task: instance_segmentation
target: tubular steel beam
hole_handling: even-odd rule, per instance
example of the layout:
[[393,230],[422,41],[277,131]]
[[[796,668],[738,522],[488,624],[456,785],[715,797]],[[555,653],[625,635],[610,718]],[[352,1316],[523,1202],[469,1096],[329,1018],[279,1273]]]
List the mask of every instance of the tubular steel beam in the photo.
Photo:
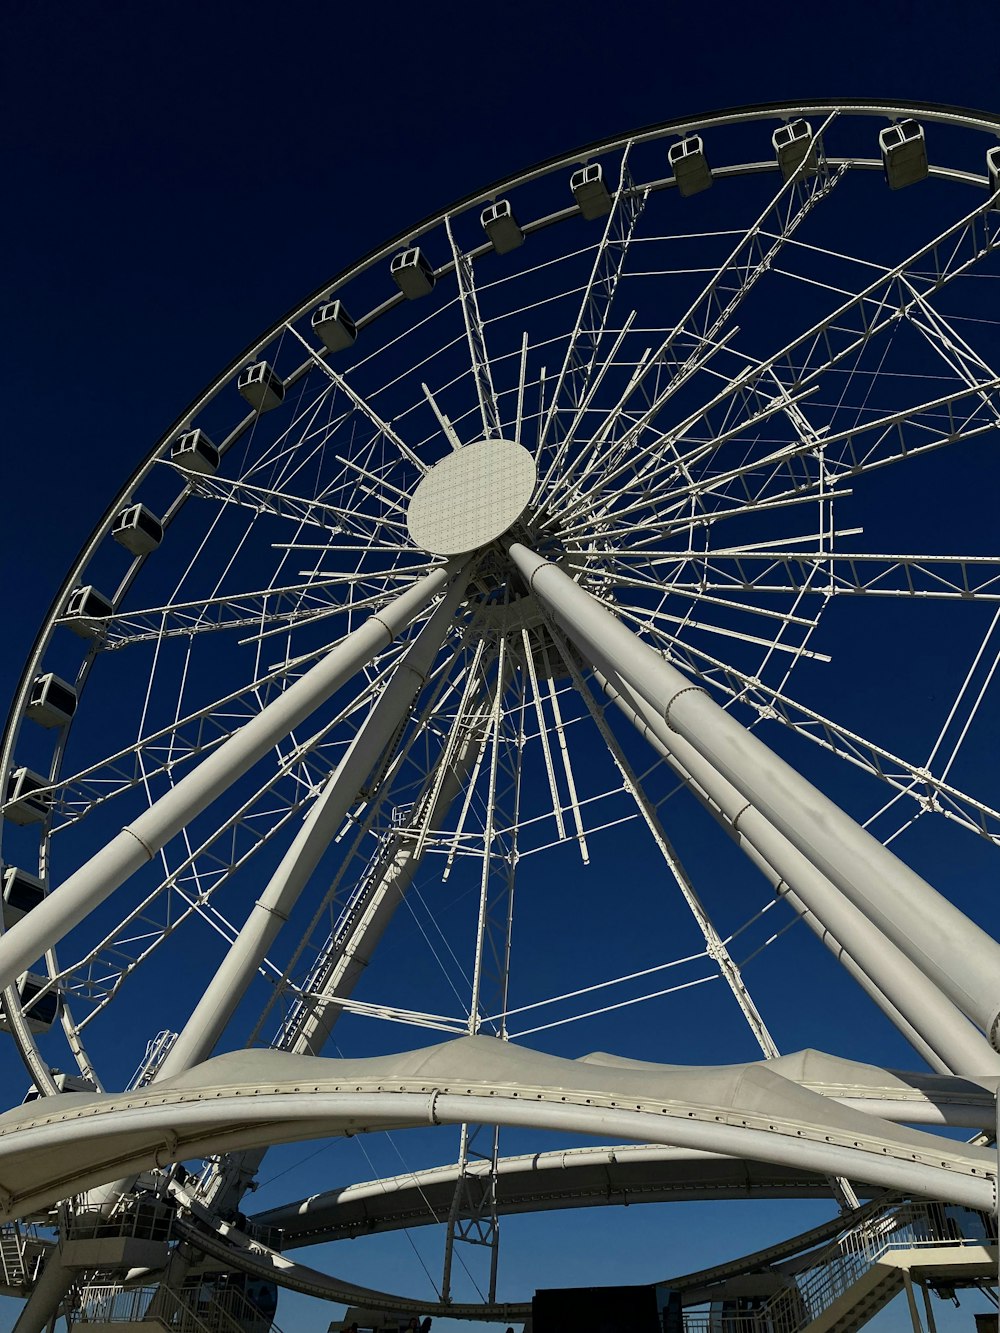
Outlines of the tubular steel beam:
[[[820,872],[969,1017],[986,1032],[995,1048],[999,1043],[1000,945],[713,701],[702,686],[694,684],[638,638],[564,572],[520,543],[513,543],[509,554],[527,583],[582,652],[607,675],[620,678],[653,706],[671,731],[682,738]],[[885,992],[880,963],[870,975]]]
[[172,838],[256,763],[278,742],[405,630],[449,580],[449,570],[443,567],[433,570],[342,640],[319,662],[228,739],[74,873],[0,938],[0,990],[5,988],[148,861]]
[[[2,1208],[3,1217],[19,1216],[96,1185],[108,1176],[233,1149],[432,1124],[487,1123],[690,1148],[832,1175],[863,1178],[871,1184],[989,1211],[995,1206],[995,1152],[897,1126],[806,1092],[760,1066],[745,1067],[734,1097],[731,1071],[724,1071],[722,1097],[715,1098],[718,1070],[687,1070],[680,1080],[665,1076],[655,1090],[649,1076],[616,1070],[613,1081],[601,1070],[572,1071],[572,1063],[539,1056],[553,1082],[504,1081],[506,1069],[434,1080],[425,1060],[420,1076],[387,1077],[382,1056],[382,1072],[347,1080],[340,1061],[319,1061],[306,1089],[298,1069],[294,1077],[261,1059],[269,1052],[251,1052],[245,1077],[234,1084],[232,1064],[217,1072],[229,1076],[219,1085],[212,1084],[210,1063],[201,1067],[207,1077],[199,1083],[192,1072],[155,1091],[90,1098],[8,1131],[0,1141],[0,1167],[12,1187]],[[502,1051],[509,1044],[489,1041]]]
[[169,1078],[208,1058],[285,921],[336,834],[364,782],[402,722],[429,673],[465,590],[464,580],[456,579],[392,674],[344,756],[310,810],[299,831],[163,1063],[154,1082]]
[[[927,1062],[940,1072],[957,1072],[963,1063],[980,1073],[998,1067],[995,1051],[957,1008],[894,945],[747,802],[743,796],[664,723],[649,704],[619,682],[614,685],[598,671],[597,678],[604,691],[736,842],[778,893],[784,897]],[[863,968],[858,958],[877,970],[898,1001],[895,1005]]]

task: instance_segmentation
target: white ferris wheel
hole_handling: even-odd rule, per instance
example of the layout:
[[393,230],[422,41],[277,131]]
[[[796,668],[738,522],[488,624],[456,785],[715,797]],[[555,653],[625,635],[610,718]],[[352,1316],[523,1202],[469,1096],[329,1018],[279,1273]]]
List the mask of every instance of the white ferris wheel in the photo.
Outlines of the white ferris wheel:
[[[597,1149],[574,1148],[533,1192],[497,1125],[635,1140],[618,1158],[633,1199],[752,1195],[829,1195],[833,1212],[883,1189],[988,1209],[997,1169],[986,1140],[926,1158],[933,1124],[993,1125],[1000,1003],[990,891],[1000,824],[996,763],[1000,556],[996,548],[1000,119],[949,107],[822,102],[737,109],[654,127],[570,153],[464,199],[368,254],[291,311],[216,377],[127,480],[65,578],[26,663],[4,737],[2,1022],[39,1098],[0,1122],[0,1200],[4,1218],[72,1228],[156,1198],[238,1268],[250,1184],[270,1143],[440,1120],[438,1159],[302,1214],[298,1200],[266,1211],[292,1245],[437,1221],[446,1240],[435,1292],[384,1294],[385,1306],[507,1319],[524,1298],[497,1291],[498,1240],[503,1213],[586,1202]],[[842,1036],[836,1051],[859,1060],[839,1099],[793,1052],[868,1013],[940,1080],[985,1080],[950,1119],[929,1093],[860,1092],[866,1035]],[[769,1109],[769,1130],[680,1067],[740,1062],[831,1108],[825,1122],[802,1103]],[[42,1327],[83,1280],[49,1257],[19,1329]],[[643,1080],[673,1079],[662,1135],[615,1120]],[[364,1109],[317,1112],[334,1074],[327,1057],[345,1056]],[[156,1128],[112,1152],[86,1136],[112,1113]],[[292,1264],[300,1289],[351,1300],[350,1284]],[[234,1086],[261,1114],[197,1121]],[[319,1070],[311,1110],[263,1102],[301,1093],[307,1061]],[[851,1145],[843,1105],[890,1133]],[[464,1240],[485,1248],[486,1275],[466,1277]],[[419,1086],[435,1097],[429,1112],[393,1109]]]

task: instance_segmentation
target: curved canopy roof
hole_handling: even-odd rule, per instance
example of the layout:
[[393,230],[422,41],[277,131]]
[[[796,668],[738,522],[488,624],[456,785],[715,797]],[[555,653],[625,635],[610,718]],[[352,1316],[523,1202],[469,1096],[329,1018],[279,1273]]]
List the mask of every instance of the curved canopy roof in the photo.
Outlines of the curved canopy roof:
[[[581,1207],[605,1202],[625,1204],[684,1199],[829,1196],[829,1183],[822,1173],[727,1157],[716,1153],[658,1145],[620,1145],[613,1148],[588,1147],[503,1158],[499,1164],[496,1204],[501,1215],[550,1208]],[[889,1071],[808,1049],[755,1064],[815,1093],[892,1120],[984,1127],[992,1123],[994,1101],[989,1091],[966,1080],[947,1076]],[[453,1163],[384,1180],[345,1185],[262,1212],[254,1220],[283,1229],[290,1244],[305,1245],[350,1236],[432,1223],[446,1212],[454,1191],[457,1167]],[[574,1064],[674,1076],[692,1074],[690,1067],[649,1063],[595,1051]],[[742,1067],[719,1066],[716,1073]]]
[[[301,1057],[268,1050],[236,1052],[214,1058],[173,1079],[121,1094],[72,1094],[36,1101],[0,1116],[0,1209],[3,1217],[15,1217],[132,1171],[219,1151],[378,1129],[476,1121],[624,1138],[722,1153],[735,1158],[839,1175],[984,1208],[991,1208],[996,1168],[994,1153],[897,1125],[824,1096],[761,1064],[679,1069],[565,1060],[486,1037],[470,1037],[395,1055],[356,1060]],[[913,1090],[924,1103],[923,1077],[883,1073],[884,1088]],[[956,1094],[975,1097],[982,1092],[966,1080],[948,1081]]]

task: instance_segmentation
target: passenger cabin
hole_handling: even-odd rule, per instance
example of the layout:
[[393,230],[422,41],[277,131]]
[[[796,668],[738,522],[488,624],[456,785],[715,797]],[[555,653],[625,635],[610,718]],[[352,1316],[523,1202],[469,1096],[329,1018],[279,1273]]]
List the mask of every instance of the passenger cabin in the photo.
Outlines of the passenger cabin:
[[[986,156],[986,161],[989,184],[990,195],[997,196],[1000,191],[1000,144],[988,150]],[[1000,208],[1000,198],[995,197],[992,206],[994,208]]]
[[283,381],[266,361],[259,361],[245,368],[238,377],[238,390],[251,407],[261,413],[274,409],[283,401],[285,391]]
[[390,273],[397,287],[407,299],[416,299],[430,293],[435,285],[436,279],[433,269],[418,247],[412,247],[395,255],[390,264]]
[[[98,1090],[95,1082],[77,1075],[70,1075],[52,1069],[53,1081],[59,1094],[70,1092],[94,1092]],[[31,1084],[22,1101],[22,1105],[30,1104],[42,1095],[35,1084]]]
[[113,603],[91,585],[76,587],[69,596],[64,615],[64,621],[69,629],[79,636],[85,638],[95,638],[104,631],[106,619],[113,614]]
[[206,475],[213,475],[219,467],[220,457],[218,449],[201,429],[194,429],[181,434],[171,446],[171,461],[188,471]]
[[40,903],[45,896],[45,888],[42,880],[31,874],[14,866],[6,866],[2,872],[3,922],[5,931]]
[[[58,988],[53,987],[29,1009],[25,1016],[29,1030],[34,1033],[41,1033],[50,1029],[58,1016],[61,1004]],[[26,972],[18,978],[17,987],[22,1009],[36,997],[48,983],[48,978],[32,972]],[[11,1032],[11,1028],[5,1012],[2,1001],[0,1001],[0,1031]]]
[[4,815],[9,821],[22,826],[44,821],[48,814],[50,799],[47,795],[39,796],[33,794],[48,785],[47,778],[25,767],[18,767],[8,774]]
[[702,138],[698,135],[691,135],[670,146],[668,153],[668,161],[673,172],[678,192],[683,197],[688,197],[708,189],[713,183],[712,174],[707,162]]
[[912,119],[904,119],[882,130],[879,135],[879,140],[885,177],[890,189],[897,190],[918,182],[928,176],[928,163],[924,130],[918,122]]
[[790,180],[804,163],[807,174],[816,171],[818,164],[818,142],[813,142],[813,132],[811,124],[803,119],[796,119],[781,126],[772,134],[772,145],[775,151],[776,159],[784,181]]
[[33,680],[25,715],[45,728],[61,727],[71,720],[77,708],[77,692],[73,686],[52,673],[44,673]]
[[357,327],[340,300],[323,303],[314,311],[311,318],[311,327],[330,353],[344,350],[355,343],[357,336]]
[[162,541],[163,535],[162,525],[155,515],[143,505],[136,503],[119,512],[112,529],[113,539],[135,556],[146,555],[157,548]]
[[524,241],[524,233],[517,221],[508,200],[502,198],[489,206],[481,213],[481,223],[496,253],[505,254],[521,246]]
[[570,181],[570,187],[583,219],[592,220],[609,213],[612,206],[612,200],[604,179],[603,166],[599,163],[593,163],[574,172]]

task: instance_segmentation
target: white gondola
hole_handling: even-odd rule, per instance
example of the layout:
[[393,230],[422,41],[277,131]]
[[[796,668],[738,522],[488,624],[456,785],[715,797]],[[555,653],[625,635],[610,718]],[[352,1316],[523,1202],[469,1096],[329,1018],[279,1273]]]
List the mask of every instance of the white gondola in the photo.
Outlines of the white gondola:
[[879,140],[885,177],[890,189],[897,190],[918,182],[928,176],[928,163],[924,130],[918,122],[912,119],[904,119],[882,130],[879,135]]
[[25,767],[18,767],[8,774],[5,802],[4,817],[13,823],[23,826],[44,821],[49,812],[49,797],[34,794],[48,785],[47,780],[41,775]]
[[206,475],[214,474],[218,469],[220,458],[218,449],[201,429],[194,429],[181,434],[171,447],[171,461],[188,471]]
[[2,874],[3,918],[4,930],[8,929],[40,903],[45,896],[45,887],[41,879],[17,867],[9,866],[4,868]]
[[772,145],[775,151],[776,159],[784,181],[788,181],[804,163],[806,172],[814,172],[818,164],[818,142],[813,142],[813,132],[811,124],[802,118],[781,125],[772,135]]
[[273,409],[280,405],[283,400],[285,391],[283,381],[266,361],[259,361],[245,368],[238,377],[238,390],[251,407],[262,413]]
[[249,405],[259,412],[269,411],[279,406],[283,401],[285,389],[282,379],[266,361],[260,361],[247,366],[238,376],[238,389]]
[[708,189],[713,183],[712,174],[707,162],[702,138],[698,135],[691,135],[670,146],[668,153],[668,160],[675,177],[678,193],[683,197],[688,197]]
[[113,539],[134,555],[144,555],[156,549],[163,540],[163,526],[153,513],[143,505],[137,503],[126,508],[119,514],[112,529]]
[[[34,1033],[46,1032],[50,1029],[58,1016],[61,1002],[58,987],[53,987],[28,1011],[25,1017],[29,1030]],[[18,978],[17,989],[23,1007],[33,1000],[48,983],[48,977],[27,971]],[[11,1028],[0,1000],[0,1031],[10,1032]]]
[[[986,156],[986,161],[989,183],[989,193],[996,197],[1000,191],[1000,144],[988,150]],[[995,198],[992,207],[1000,209],[1000,198]]]
[[517,221],[508,200],[502,198],[489,206],[481,213],[481,223],[496,253],[505,254],[521,246],[524,241],[524,233]]
[[418,247],[412,247],[395,255],[390,264],[390,273],[396,285],[407,299],[416,299],[430,293],[435,285],[436,279],[433,269]]
[[612,205],[612,200],[604,179],[603,168],[600,163],[593,163],[574,172],[570,181],[570,187],[583,218],[587,220],[592,220],[609,213]]
[[[97,1086],[94,1082],[78,1075],[69,1075],[53,1069],[53,1080],[57,1093],[76,1092],[97,1092]],[[42,1095],[36,1085],[32,1083],[22,1101],[22,1105],[26,1105],[36,1100]]]
[[52,673],[37,676],[32,684],[25,712],[27,717],[46,728],[61,727],[71,720],[77,708],[77,693],[73,686]]
[[[94,1082],[79,1075],[69,1075],[53,1069],[53,1080],[57,1093],[76,1092],[97,1092],[97,1086]],[[30,1104],[42,1095],[35,1084],[31,1084],[22,1101],[22,1105]]]
[[113,614],[113,605],[110,600],[91,585],[74,588],[67,602],[64,623],[79,637],[94,638],[105,630],[105,620]]
[[357,327],[339,299],[323,304],[314,311],[311,318],[311,327],[329,352],[341,351],[353,345],[357,337]]

